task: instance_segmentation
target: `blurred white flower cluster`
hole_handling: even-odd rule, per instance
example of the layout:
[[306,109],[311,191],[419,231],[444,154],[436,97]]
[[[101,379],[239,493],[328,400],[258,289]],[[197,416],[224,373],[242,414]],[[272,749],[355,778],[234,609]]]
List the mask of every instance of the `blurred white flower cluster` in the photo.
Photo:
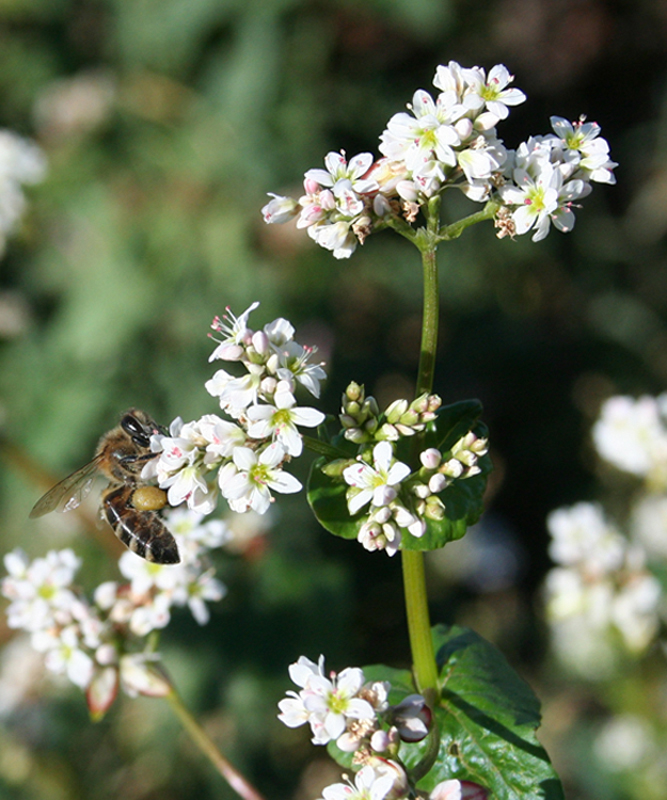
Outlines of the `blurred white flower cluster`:
[[645,396],[638,399],[622,396],[612,397],[604,403],[593,429],[593,439],[599,455],[613,466],[643,480],[633,496],[627,519],[626,535],[607,519],[601,505],[584,502],[552,512],[547,521],[552,539],[549,552],[556,565],[546,578],[547,611],[550,620],[555,648],[562,660],[578,671],[592,676],[611,673],[623,652],[638,655],[644,652],[656,638],[662,619],[667,617],[661,584],[652,570],[653,564],[664,570],[667,551],[667,394],[656,398]]
[[0,130],[0,256],[4,251],[7,237],[16,227],[26,208],[26,201],[22,185],[38,183],[44,179],[46,172],[46,159],[38,146],[9,130]]
[[100,717],[115,699],[120,682],[127,694],[165,695],[171,688],[159,668],[159,655],[147,649],[142,637],[169,624],[171,607],[187,605],[199,624],[205,624],[210,617],[205,603],[220,600],[226,592],[224,585],[216,579],[207,552],[226,543],[228,536],[226,525],[219,521],[203,522],[201,516],[185,510],[171,512],[167,521],[177,541],[183,561],[177,565],[161,565],[148,562],[128,551],[120,558],[119,567],[128,583],[104,582],[95,589],[91,603],[75,585],[74,580],[81,562],[72,550],[51,551],[44,557],[31,560],[20,549],[7,554],[4,561],[8,574],[2,581],[1,592],[11,602],[6,611],[9,627],[29,632],[33,649],[43,654],[48,670],[66,675],[70,681],[84,690],[91,713]]
[[602,406],[599,418],[593,428],[593,440],[600,456],[618,469],[644,479],[649,489],[656,491],[667,491],[667,393],[657,397],[643,396],[637,399],[626,396],[611,397]]
[[284,465],[302,452],[302,436],[297,427],[316,427],[324,421],[325,415],[317,409],[297,406],[294,394],[298,383],[319,398],[320,381],[326,377],[322,364],[309,362],[317,350],[303,346],[294,341],[294,328],[286,319],[278,318],[257,332],[248,327],[248,315],[260,304],[254,303],[237,318],[228,310],[222,320],[216,317],[211,327],[222,336],[209,360],[237,362],[245,368],[245,374],[237,377],[220,368],[206,384],[207,391],[219,400],[220,407],[230,419],[208,414],[195,421],[184,423],[179,417],[171,423],[168,436],[156,435],[151,440],[152,449],[160,456],[149,462],[143,472],[143,479],[157,478],[160,487],[167,490],[169,502],[173,507],[185,502],[191,510],[209,515],[215,507],[219,493],[226,499],[231,509],[237,512],[255,511],[261,515],[268,510],[273,499],[272,492],[296,493],[303,487],[296,478],[284,470]]
[[384,550],[390,557],[398,551],[403,531],[419,539],[425,533],[427,520],[442,520],[445,514],[445,506],[439,494],[455,481],[473,477],[481,472],[477,461],[488,452],[488,441],[469,432],[459,439],[446,454],[432,447],[425,450],[419,456],[422,467],[413,473],[408,465],[396,459],[395,448],[399,440],[425,430],[427,424],[435,419],[442,400],[436,395],[424,395],[409,403],[404,398],[395,401],[381,413],[374,398],[365,396],[364,387],[352,381],[344,394],[340,418],[345,438],[357,443],[368,443],[369,447],[353,460],[332,462],[322,470],[332,476],[340,474],[348,486],[346,496],[349,514],[353,516],[369,505],[369,512],[359,530],[357,538],[367,551]]
[[407,111],[394,114],[380,138],[381,159],[364,152],[347,161],[345,153],[330,152],[324,159],[326,169],[312,169],[305,173],[304,195],[297,200],[276,194],[262,210],[266,223],[282,223],[298,215],[297,225],[337,258],[348,258],[367,235],[401,217],[411,223],[433,195],[455,187],[476,203],[496,199],[501,204],[495,218],[499,236],[520,235],[532,230],[534,242],[546,237],[552,222],[563,233],[571,230],[574,223],[573,202],[589,194],[592,182],[614,183],[613,163],[609,157],[609,147],[596,124],[551,117],[553,134],[531,137],[515,150],[507,150],[496,132],[496,125],[509,115],[509,108],[525,101],[524,93],[510,86],[513,78],[505,66],[496,64],[487,75],[481,67],[465,68],[453,61],[438,67],[433,82],[439,92],[435,98],[421,88],[415,93]]
[[[433,715],[422,695],[409,695],[394,707],[387,702],[391,686],[387,681],[367,681],[361,668],[348,668],[338,673],[325,674],[323,655],[315,664],[303,655],[288,668],[291,679],[301,690],[287,692],[287,697],[279,702],[280,713],[277,717],[288,727],[295,728],[305,724],[310,724],[313,745],[325,745],[333,741],[342,750],[353,754],[353,765],[361,767],[354,777],[354,782],[332,784],[323,790],[322,800],[382,800],[386,798],[393,800],[414,795],[404,768],[389,756],[396,753],[399,742],[413,743],[422,741],[430,732]],[[430,795],[431,800],[485,800],[488,792],[474,783],[451,780],[439,784]]]

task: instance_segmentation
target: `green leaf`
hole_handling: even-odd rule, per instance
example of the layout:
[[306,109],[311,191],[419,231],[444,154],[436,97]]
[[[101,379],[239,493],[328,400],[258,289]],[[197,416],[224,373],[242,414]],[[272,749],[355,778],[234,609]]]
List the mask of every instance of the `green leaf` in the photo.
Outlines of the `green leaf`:
[[[492,468],[491,460],[487,454],[478,461],[481,473],[470,478],[457,480],[438,495],[446,507],[443,520],[426,520],[426,532],[418,539],[402,529],[401,549],[427,551],[441,548],[448,542],[460,539],[479,518],[483,510],[483,497],[488,476]],[[327,461],[323,456],[312,465],[308,483],[307,497],[315,516],[324,528],[335,535],[348,539],[355,539],[368,514],[367,507],[353,517],[349,516],[346,498],[347,485],[341,477],[331,477],[322,472],[322,467]],[[480,437],[488,436],[487,428],[479,421],[482,411],[482,405],[476,400],[469,400],[442,407],[424,437],[422,448],[435,447],[446,454],[460,438],[471,430]],[[413,438],[405,437],[398,441],[397,458],[408,463],[412,454]],[[350,457],[354,458],[356,451],[350,451]]]
[[[545,751],[534,734],[540,722],[540,703],[530,688],[509,665],[500,651],[473,631],[459,626],[437,626],[434,630],[434,640],[441,681],[442,698],[436,713],[441,735],[440,747],[435,765],[418,784],[420,789],[430,791],[441,781],[451,779],[470,780],[490,790],[495,800],[563,800],[562,787]],[[423,757],[426,746],[424,742],[413,745],[401,745],[401,757],[408,769],[414,768]]]
[[368,513],[363,510],[351,518],[349,513],[346,498],[347,485],[342,478],[336,478],[328,476],[322,471],[322,467],[330,461],[325,457],[321,457],[312,463],[307,488],[307,499],[317,519],[324,528],[335,535],[348,539],[355,539],[363,521]]

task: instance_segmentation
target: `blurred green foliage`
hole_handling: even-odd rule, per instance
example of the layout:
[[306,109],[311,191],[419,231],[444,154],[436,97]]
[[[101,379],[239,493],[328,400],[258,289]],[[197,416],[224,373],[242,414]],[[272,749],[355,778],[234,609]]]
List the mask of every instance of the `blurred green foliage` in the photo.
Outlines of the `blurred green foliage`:
[[[506,63],[529,98],[499,131],[508,146],[549,128],[550,114],[599,120],[618,162],[619,187],[598,187],[579,213],[576,231],[565,238],[553,232],[544,243],[497,241],[489,225],[441,249],[442,347],[436,389],[447,403],[476,395],[484,403],[497,463],[492,509],[524,565],[513,583],[479,593],[433,572],[434,622],[463,619],[500,644],[514,664],[535,677],[542,667],[543,637],[533,615],[533,597],[546,567],[544,517],[554,506],[594,494],[594,481],[583,436],[604,395],[662,391],[667,377],[667,211],[665,50],[667,15],[661,2],[606,3],[601,0],[503,0],[485,5],[443,0],[370,0],[364,3],[293,0],[5,0],[0,3],[0,125],[35,137],[50,158],[49,180],[30,192],[30,212],[0,265],[0,406],[5,447],[0,484],[2,551],[20,545],[33,555],[71,542],[87,560],[85,582],[114,577],[115,567],[95,538],[76,532],[76,520],[27,523],[27,512],[42,489],[29,459],[58,477],[88,461],[97,439],[130,406],[144,407],[164,422],[216,411],[202,384],[210,376],[208,324],[228,304],[238,313],[258,298],[257,324],[285,315],[296,324],[298,341],[318,345],[332,366],[322,408],[335,414],[341,390],[353,378],[384,402],[409,393],[416,372],[420,306],[420,268],[416,253],[387,233],[372,238],[348,261],[338,262],[291,227],[263,226],[259,212],[267,191],[298,193],[302,174],[332,149],[373,150],[389,116],[404,107],[417,87],[429,88],[436,65],[454,58],[464,65]],[[286,665],[303,653],[313,658],[324,651],[332,668],[381,660],[405,668],[408,652],[401,604],[399,564],[319,531],[301,497],[280,503],[273,530],[257,557],[237,557],[221,566],[231,592],[202,631],[184,614],[163,635],[165,658],[191,707],[204,719],[229,756],[271,797],[313,798],[332,777],[321,761],[302,773],[313,754],[305,731],[287,731],[275,721],[275,704],[287,687]],[[228,797],[231,793],[194,752],[160,701],[123,701],[96,727],[87,722],[83,700],[74,689],[47,690],[2,721],[0,732],[0,796],[19,799]],[[613,781],[583,784],[556,727],[543,733],[570,785],[569,798],[625,799]],[[565,679],[549,672],[543,687],[558,700]],[[454,198],[447,211],[454,218],[470,206]]]

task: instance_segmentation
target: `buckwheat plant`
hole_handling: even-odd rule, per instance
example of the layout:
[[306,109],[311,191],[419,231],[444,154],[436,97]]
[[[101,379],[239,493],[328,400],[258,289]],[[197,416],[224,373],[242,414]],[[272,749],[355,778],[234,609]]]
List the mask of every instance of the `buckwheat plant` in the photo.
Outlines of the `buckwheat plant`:
[[[664,597],[667,556],[667,394],[654,397],[613,396],[604,402],[591,434],[597,454],[614,478],[614,497],[607,510],[604,503],[583,502],[553,511],[546,520],[552,537],[549,552],[555,564],[545,579],[545,605],[554,654],[570,673],[586,679],[600,706],[609,710],[606,718],[600,718],[594,740],[594,753],[603,767],[614,775],[628,798],[662,797],[667,779],[665,710],[661,704],[636,704],[636,697],[648,695],[651,670],[664,681],[664,658],[659,657],[660,650],[666,653],[665,625],[667,614]],[[620,676],[626,688],[621,695],[615,690]],[[624,474],[626,480],[620,483],[618,473]]]
[[[405,111],[392,116],[380,138],[380,158],[366,152],[348,159],[343,151],[324,156],[324,167],[307,171],[299,200],[274,194],[262,211],[266,223],[295,222],[336,258],[348,258],[369,235],[388,228],[412,242],[422,255],[424,300],[420,364],[413,397],[398,399],[382,410],[361,382],[349,381],[337,421],[298,399],[306,391],[317,400],[326,374],[315,349],[296,342],[294,326],[282,317],[258,327],[250,318],[257,301],[237,317],[228,309],[211,324],[216,345],[209,360],[226,364],[213,373],[205,388],[220,407],[192,421],[173,420],[167,435],[155,434],[150,443],[155,455],[142,474],[167,492],[168,502],[206,518],[223,499],[233,512],[265,514],[280,495],[303,489],[289,465],[307,449],[317,454],[305,492],[315,516],[328,532],[402,561],[412,668],[400,670],[380,665],[326,672],[322,655],[316,663],[302,655],[288,669],[295,686],[280,703],[279,719],[289,727],[309,725],[314,745],[324,745],[347,772],[346,780],[323,789],[322,799],[396,800],[417,797],[433,800],[562,798],[561,785],[534,733],[539,724],[539,702],[495,648],[469,629],[430,625],[422,554],[462,537],[481,514],[484,489],[491,468],[488,437],[479,402],[467,399],[444,407],[433,390],[439,310],[437,248],[475,224],[492,220],[501,239],[531,232],[534,242],[545,238],[552,224],[563,232],[573,229],[575,202],[589,194],[592,182],[615,182],[608,147],[597,124],[552,117],[552,134],[531,137],[512,151],[500,139],[495,128],[524,97],[505,66],[466,69],[452,61],[435,72],[436,97],[419,89]],[[206,601],[218,600],[225,591],[213,576],[199,547],[217,546],[222,539],[201,520],[178,546],[198,545],[182,567],[139,564],[130,553],[120,567],[129,584],[103,584],[88,602],[71,584],[78,559],[69,550],[29,564],[20,553],[8,555],[4,594],[11,599],[10,624],[30,631],[35,646],[47,654],[50,668],[65,673],[86,691],[93,714],[107,709],[119,683],[129,691],[167,696],[194,739],[244,799],[258,798],[256,791],[231,767],[180,702],[145,634],[167,624],[171,604],[188,604],[199,623],[206,622]],[[441,200],[446,191],[459,191],[483,208],[455,222],[441,219]]]

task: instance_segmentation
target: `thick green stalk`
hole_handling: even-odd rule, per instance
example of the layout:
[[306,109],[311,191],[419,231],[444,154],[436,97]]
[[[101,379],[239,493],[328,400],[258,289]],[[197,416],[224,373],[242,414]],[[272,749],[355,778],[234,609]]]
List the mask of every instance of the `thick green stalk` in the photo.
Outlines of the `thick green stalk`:
[[[423,552],[403,550],[402,554],[403,576],[407,619],[415,680],[419,691],[426,694],[429,702],[434,703],[438,676],[432,640],[425,579]],[[439,300],[436,253],[439,222],[439,196],[429,202],[426,229],[422,229],[418,242],[422,255],[424,292],[421,349],[418,376],[416,386],[416,396],[432,391],[437,351]]]
[[425,696],[430,705],[434,703],[438,676],[432,640],[424,571],[424,560],[422,551],[402,550],[403,576],[407,618],[414,674],[417,688]]

